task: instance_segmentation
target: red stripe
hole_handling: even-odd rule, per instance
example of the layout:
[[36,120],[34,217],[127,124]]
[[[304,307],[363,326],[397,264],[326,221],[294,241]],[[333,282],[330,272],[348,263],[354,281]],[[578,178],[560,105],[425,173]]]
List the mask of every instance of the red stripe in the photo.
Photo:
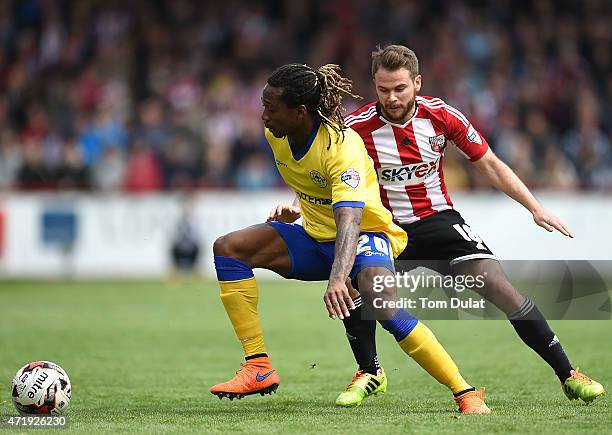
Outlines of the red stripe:
[[[371,133],[366,136],[362,138],[364,142],[366,149],[370,157],[372,158],[375,168],[380,168],[380,163],[376,149],[373,140],[372,134]],[[379,188],[381,200],[385,208],[386,208],[393,213],[386,191],[382,185],[379,185]]]
[[[414,132],[411,124],[404,129],[393,127],[398,154],[403,165],[408,165],[423,162],[415,137]],[[420,183],[416,185],[406,185],[405,189],[413,208],[413,214],[417,217],[421,218],[431,214],[433,210],[431,201],[428,197],[424,183]],[[404,140],[408,138],[408,143]]]
[[4,241],[5,223],[4,214],[2,210],[0,208],[0,257],[2,256],[4,249]]
[[443,170],[443,160],[441,159],[439,167],[440,187],[448,205],[453,208],[453,204],[448,193],[445,183],[444,175]]
[[[448,193],[445,183],[443,168],[444,154],[442,154],[440,159],[438,171],[438,175],[440,182],[440,188],[445,199],[447,204],[451,207],[453,207],[453,204]],[[444,134],[445,133],[434,125],[434,130],[436,135]]]

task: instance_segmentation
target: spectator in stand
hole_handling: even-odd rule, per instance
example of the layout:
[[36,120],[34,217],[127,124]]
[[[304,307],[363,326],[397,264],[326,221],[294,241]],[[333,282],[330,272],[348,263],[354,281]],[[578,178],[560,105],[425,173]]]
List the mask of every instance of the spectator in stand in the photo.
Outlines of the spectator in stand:
[[91,187],[91,176],[90,169],[84,163],[79,145],[74,137],[71,137],[66,139],[63,145],[63,160],[61,164],[57,169],[55,176],[57,180],[57,188],[65,190],[89,190]]
[[17,187],[23,190],[34,190],[51,189],[55,188],[55,178],[52,171],[45,163],[43,159],[43,151],[42,142],[34,138],[29,138],[23,144],[23,162],[17,173]]
[[236,172],[236,184],[239,189],[247,191],[252,191],[275,187],[278,185],[278,178],[276,175],[276,170],[270,168],[270,159],[269,155],[259,152],[250,155],[238,168]]
[[92,179],[94,188],[105,193],[115,192],[121,190],[125,176],[126,168],[127,163],[125,157],[119,149],[115,147],[107,147],[100,158],[92,167]]
[[[296,61],[312,64],[339,63],[353,80],[355,90],[366,98],[373,98],[366,54],[378,44],[403,41],[415,49],[426,77],[421,93],[440,96],[458,109],[473,114],[472,121],[491,140],[491,144],[526,180],[528,186],[546,189],[583,189],[612,190],[609,153],[612,134],[612,9],[606,1],[564,2],[541,0],[512,9],[510,3],[487,0],[479,2],[390,2],[381,0],[353,0],[350,8],[346,0],[260,3],[243,0],[228,2],[171,1],[105,2],[90,0],[39,1],[4,0],[0,2],[0,138],[8,130],[18,147],[3,146],[1,154],[23,165],[29,188],[64,188],[53,181],[41,182],[41,175],[56,174],[64,159],[63,137],[76,136],[84,164],[91,173],[91,189],[111,191],[141,184],[133,170],[143,164],[151,170],[147,190],[197,188],[263,188],[277,185],[273,160],[261,152],[262,131],[257,128],[261,114],[260,92],[273,66]],[[455,168],[457,188],[485,188],[478,175],[459,161]],[[10,185],[11,163],[1,162],[0,185]],[[347,110],[357,109],[359,102],[346,99]],[[39,152],[24,144],[39,141]],[[141,144],[129,152],[130,143]],[[515,119],[509,128],[508,114]]]
[[163,182],[161,168],[158,157],[142,142],[136,141],[133,145],[128,157],[123,185],[123,187],[127,192],[134,193],[146,193],[159,190],[163,187]]
[[22,155],[20,151],[20,145],[17,141],[15,135],[12,131],[7,129],[0,133],[0,190],[5,190],[14,187],[18,172],[22,165]]
[[150,98],[141,102],[138,108],[138,121],[135,126],[133,136],[135,140],[143,141],[154,153],[160,153],[166,144],[172,139],[173,133],[173,128],[167,121],[165,117],[163,104],[161,100],[156,98]]
[[90,165],[96,162],[108,147],[118,147],[122,149],[126,148],[128,137],[127,132],[121,122],[112,118],[110,106],[98,105],[92,117],[87,121],[80,137],[85,162]]
[[195,188],[197,177],[197,161],[201,158],[198,154],[197,148],[192,143],[187,135],[183,134],[176,134],[174,137],[167,141],[163,149],[162,160],[164,179],[164,185],[167,189],[176,190],[189,190]]
[[605,132],[600,128],[597,101],[592,93],[585,92],[578,98],[577,113],[577,124],[575,128],[567,132],[563,139],[563,148],[571,160],[575,163],[581,186],[585,188],[594,188],[612,190],[612,146]]

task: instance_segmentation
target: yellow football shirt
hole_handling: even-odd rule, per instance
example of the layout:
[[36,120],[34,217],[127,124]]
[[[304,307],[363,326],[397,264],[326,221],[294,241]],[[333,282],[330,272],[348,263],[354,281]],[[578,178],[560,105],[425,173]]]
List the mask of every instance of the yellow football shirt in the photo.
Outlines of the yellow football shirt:
[[386,235],[391,245],[394,259],[403,251],[407,243],[407,234],[392,221],[392,215],[382,204],[375,170],[360,136],[350,128],[344,131],[344,139],[336,140],[338,136],[330,127],[318,121],[303,151],[298,155],[293,154],[287,137],[277,138],[266,128],[265,135],[273,151],[277,167],[286,184],[295,191],[301,206],[304,228],[309,235],[319,242],[332,241],[336,239],[336,227],[333,212],[334,208],[342,204],[363,207],[361,232],[380,232]]

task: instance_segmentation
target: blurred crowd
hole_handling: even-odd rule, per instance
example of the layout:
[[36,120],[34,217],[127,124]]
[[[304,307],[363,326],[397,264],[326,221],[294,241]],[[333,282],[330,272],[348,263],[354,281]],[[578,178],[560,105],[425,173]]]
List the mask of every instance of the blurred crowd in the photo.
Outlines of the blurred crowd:
[[[220,2],[189,0],[4,0],[0,2],[0,189],[66,189],[138,192],[216,188],[255,190],[282,184],[262,133],[260,93],[268,73],[283,63],[299,61],[315,66],[337,62],[354,82],[355,91],[368,99],[375,97],[370,75],[370,52],[377,44],[400,43],[413,48],[420,59],[424,94],[440,97],[464,112],[497,152],[532,188],[559,190],[612,190],[612,6],[608,0],[537,0],[517,3],[510,0],[451,1],[365,0],[275,0],[267,1],[227,0]],[[445,172],[452,189],[485,188],[483,180],[461,156],[449,151]],[[349,112],[363,103],[345,100]]]

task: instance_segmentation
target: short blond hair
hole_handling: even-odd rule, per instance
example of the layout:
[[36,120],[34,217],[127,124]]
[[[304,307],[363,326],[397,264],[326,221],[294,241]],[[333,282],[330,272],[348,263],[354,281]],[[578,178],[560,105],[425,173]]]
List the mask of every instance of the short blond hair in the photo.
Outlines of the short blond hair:
[[381,67],[391,71],[395,71],[402,68],[407,69],[410,73],[412,79],[414,80],[419,73],[419,68],[418,59],[413,50],[401,45],[389,45],[383,48],[378,45],[372,53],[372,78],[378,70]]

